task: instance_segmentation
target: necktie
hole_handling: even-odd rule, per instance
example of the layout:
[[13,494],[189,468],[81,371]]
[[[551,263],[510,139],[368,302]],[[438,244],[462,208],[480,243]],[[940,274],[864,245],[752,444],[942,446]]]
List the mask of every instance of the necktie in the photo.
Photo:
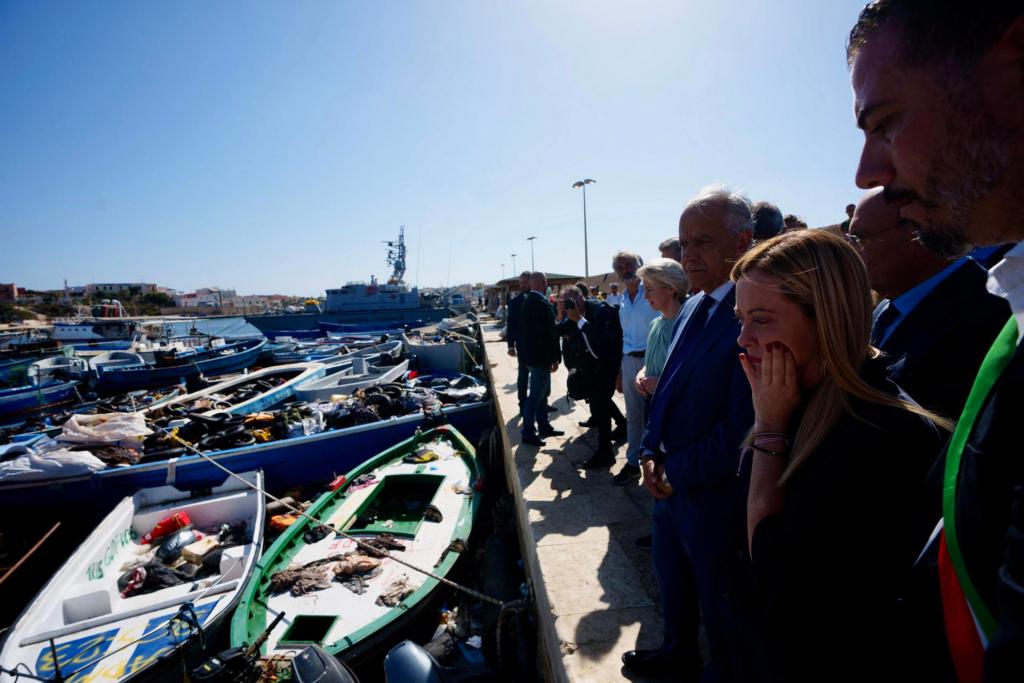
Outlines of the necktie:
[[893,325],[900,316],[900,312],[892,301],[888,301],[880,313],[876,316],[872,326],[871,335],[871,344],[879,348],[886,341]]

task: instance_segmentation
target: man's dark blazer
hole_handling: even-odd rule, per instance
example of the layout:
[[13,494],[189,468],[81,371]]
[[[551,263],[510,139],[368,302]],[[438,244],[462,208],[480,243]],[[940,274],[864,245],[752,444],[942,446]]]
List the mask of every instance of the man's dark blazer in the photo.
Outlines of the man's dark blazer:
[[528,366],[547,366],[560,361],[560,353],[553,312],[549,303],[541,294],[532,291],[524,295],[520,308],[516,344],[520,363],[524,363]]
[[[642,444],[644,451],[657,452],[663,450],[666,475],[676,492],[699,497],[704,492],[735,481],[741,443],[753,423],[753,409],[750,388],[738,360],[741,349],[736,343],[741,329],[734,315],[735,291],[734,286],[717,307],[685,357],[673,358],[679,350],[674,348],[657,387]],[[696,309],[702,297],[694,295],[684,305],[684,316]]]
[[953,420],[959,417],[981,362],[999,331],[1011,313],[1006,300],[991,294],[986,290],[987,272],[976,262],[969,259],[940,283],[902,319],[880,348],[887,355],[888,377],[921,405]]
[[506,331],[506,341],[509,349],[515,349],[520,332],[520,320],[521,306],[526,293],[520,292],[511,298],[507,306]]

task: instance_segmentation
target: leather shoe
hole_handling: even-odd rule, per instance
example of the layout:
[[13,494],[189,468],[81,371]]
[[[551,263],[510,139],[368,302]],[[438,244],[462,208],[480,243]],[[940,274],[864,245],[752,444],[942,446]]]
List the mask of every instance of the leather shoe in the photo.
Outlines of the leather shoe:
[[631,483],[635,484],[638,482],[640,474],[640,470],[639,466],[628,463],[613,477],[613,483],[617,485],[623,485]]
[[538,436],[543,438],[550,437],[555,437],[564,435],[566,433],[564,431],[552,428],[551,429],[543,430],[538,431]]
[[687,666],[682,658],[660,650],[630,650],[622,655],[622,663],[629,673],[640,676],[659,677],[670,677],[675,680],[692,681],[698,680],[702,665],[695,661]]
[[591,428],[596,426],[596,424],[592,418],[587,420],[579,422],[579,426],[585,428]]
[[646,551],[650,551],[652,544],[652,536],[653,535],[649,534],[638,538],[634,541],[635,545],[639,550]]
[[521,435],[521,443],[523,444],[535,446],[543,446],[546,444],[542,439],[535,435]]
[[546,408],[546,412],[551,413],[558,412],[558,408],[556,406],[552,405],[548,405]]
[[609,450],[598,449],[588,460],[584,462],[583,467],[587,469],[606,468],[615,463],[615,455]]

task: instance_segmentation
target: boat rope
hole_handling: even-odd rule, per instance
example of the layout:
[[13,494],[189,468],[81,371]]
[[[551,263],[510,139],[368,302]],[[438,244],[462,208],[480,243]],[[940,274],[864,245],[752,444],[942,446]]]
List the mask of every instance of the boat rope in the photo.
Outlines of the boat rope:
[[284,500],[269,493],[245,479],[198,449],[192,444],[165,427],[158,427],[166,435],[188,450],[206,460],[232,477],[277,503],[294,514],[303,517],[321,527],[329,528],[340,537],[353,541],[357,546],[377,556],[382,556],[435,580],[449,587],[467,594],[477,599],[494,605],[502,609],[517,607],[521,601],[507,603],[469,587],[460,584],[399,558],[333,526],[315,518]]

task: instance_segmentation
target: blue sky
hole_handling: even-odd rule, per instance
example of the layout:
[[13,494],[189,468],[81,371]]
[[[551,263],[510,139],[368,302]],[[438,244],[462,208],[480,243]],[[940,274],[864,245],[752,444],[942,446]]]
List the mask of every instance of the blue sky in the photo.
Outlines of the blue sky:
[[240,293],[316,294],[348,280],[387,276],[382,243],[406,224],[410,252],[406,280],[425,286],[493,280],[529,262],[528,236],[535,235],[537,269],[583,274],[582,199],[571,183],[586,176],[597,180],[588,193],[590,273],[609,271],[610,254],[622,247],[655,257],[657,242],[673,233],[684,202],[706,183],[726,183],[819,225],[840,221],[844,205],[860,196],[853,181],[861,137],[855,127],[843,42],[863,2],[856,0],[589,2],[282,2],[66,3],[0,0],[0,280],[38,289],[98,281],[146,280],[187,291],[202,286],[236,287]]

